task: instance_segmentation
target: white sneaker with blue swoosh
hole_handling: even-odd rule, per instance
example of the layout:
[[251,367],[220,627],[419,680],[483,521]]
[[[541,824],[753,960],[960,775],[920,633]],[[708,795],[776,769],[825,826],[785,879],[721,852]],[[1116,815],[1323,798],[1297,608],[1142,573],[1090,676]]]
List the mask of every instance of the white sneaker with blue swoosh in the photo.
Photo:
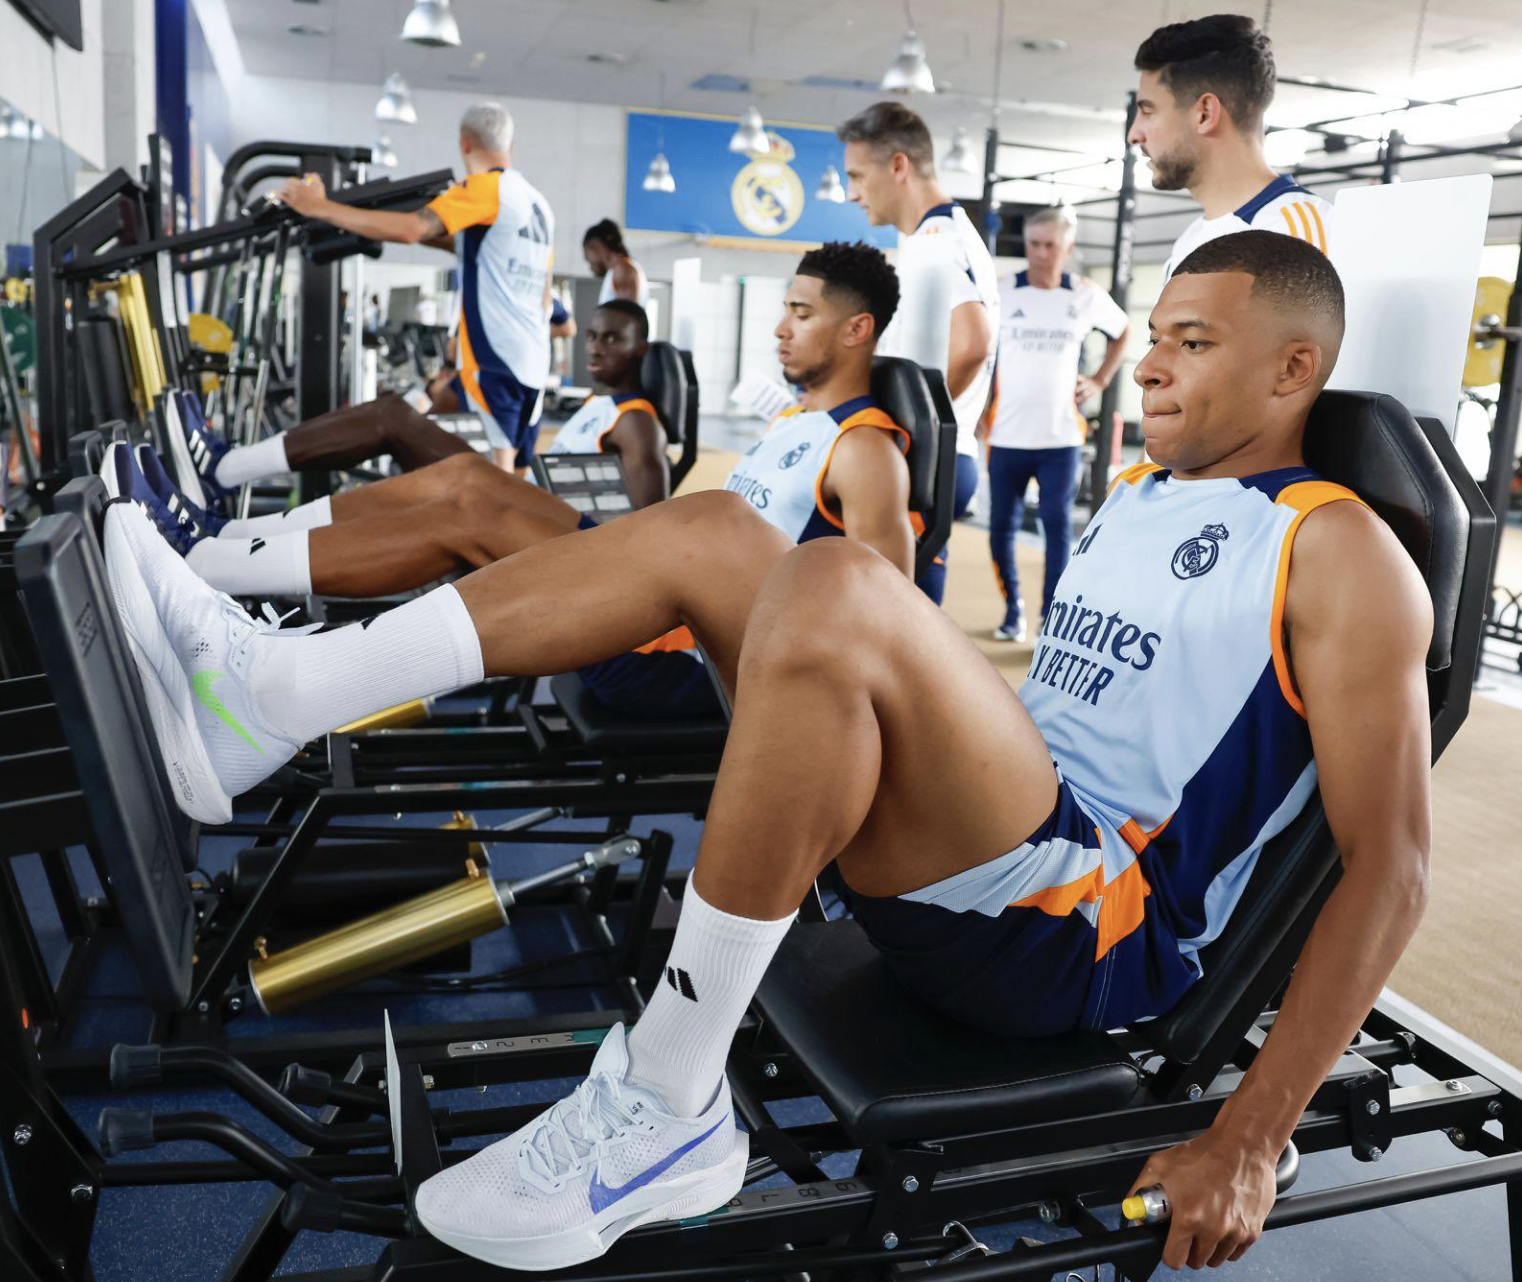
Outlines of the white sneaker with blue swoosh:
[[469,1256],[512,1270],[543,1270],[567,1267],[601,1256],[622,1234],[642,1224],[702,1214],[725,1204],[742,1189],[749,1153],[748,1135],[736,1129],[727,1079],[703,1114],[691,1119],[671,1116],[657,1094],[627,1082],[629,1062],[622,1024],[609,1031],[582,1086],[512,1135],[424,1182],[415,1199],[416,1218],[433,1237]]

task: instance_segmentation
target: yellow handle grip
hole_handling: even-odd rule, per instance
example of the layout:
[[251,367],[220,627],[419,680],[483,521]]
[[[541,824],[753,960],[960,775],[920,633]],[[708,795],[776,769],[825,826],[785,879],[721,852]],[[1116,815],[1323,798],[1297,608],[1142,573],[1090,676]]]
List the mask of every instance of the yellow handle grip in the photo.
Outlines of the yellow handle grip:
[[1132,1196],[1123,1200],[1121,1204],[1121,1210],[1123,1218],[1129,1221],[1144,1221],[1147,1213],[1144,1199],[1139,1196]]

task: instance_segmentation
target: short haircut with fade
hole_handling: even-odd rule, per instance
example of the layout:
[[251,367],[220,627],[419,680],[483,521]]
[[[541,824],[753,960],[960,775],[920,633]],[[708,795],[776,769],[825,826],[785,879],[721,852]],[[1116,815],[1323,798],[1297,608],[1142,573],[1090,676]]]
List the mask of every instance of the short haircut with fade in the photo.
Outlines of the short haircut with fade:
[[1273,100],[1277,76],[1271,41],[1249,16],[1218,14],[1160,27],[1136,50],[1135,67],[1140,71],[1159,72],[1161,81],[1180,103],[1191,103],[1207,92],[1217,96],[1240,133],[1251,134],[1260,131],[1266,110]]
[[933,142],[928,128],[919,115],[901,103],[884,101],[874,104],[837,127],[836,134],[843,143],[860,143],[870,146],[876,159],[886,162],[894,153],[903,153],[921,177],[932,177],[935,171]]
[[1345,324],[1345,298],[1342,283],[1329,258],[1315,247],[1295,237],[1266,230],[1246,230],[1210,240],[1189,254],[1174,271],[1172,276],[1240,272],[1253,277],[1252,294],[1291,310],[1323,318],[1333,324],[1340,338]]
[[854,311],[870,312],[874,320],[876,336],[880,337],[897,310],[900,294],[897,273],[879,249],[866,243],[828,242],[803,255],[795,274],[822,280],[825,298],[843,297]]
[[648,315],[643,307],[637,303],[623,298],[613,298],[599,304],[597,311],[608,311],[635,320],[637,336],[642,343],[648,341],[649,331]]
[[461,119],[460,131],[469,135],[489,151],[506,153],[511,147],[514,134],[514,122],[509,112],[498,102],[487,101],[477,103],[468,108]]

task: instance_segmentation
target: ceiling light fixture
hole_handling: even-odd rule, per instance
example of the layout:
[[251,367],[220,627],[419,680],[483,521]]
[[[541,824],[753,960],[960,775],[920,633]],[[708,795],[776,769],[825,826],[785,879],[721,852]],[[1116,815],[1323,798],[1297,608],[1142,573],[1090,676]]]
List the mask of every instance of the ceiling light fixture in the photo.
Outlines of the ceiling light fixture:
[[431,48],[446,47],[457,47],[462,43],[456,19],[450,11],[449,0],[417,0],[405,21],[401,34],[403,41]]
[[830,165],[825,169],[820,183],[815,193],[815,198],[822,201],[840,204],[846,202],[846,193],[836,166]]
[[667,158],[659,151],[652,160],[642,183],[643,190],[651,192],[671,193],[677,189]]
[[397,168],[399,163],[398,158],[393,148],[392,140],[387,136],[380,136],[371,149],[372,155],[372,162],[375,166],[391,169]]
[[943,172],[971,174],[976,172],[976,165],[971,146],[968,129],[959,126],[954,133],[952,144],[939,168]]
[[772,148],[766,134],[764,121],[757,106],[752,104],[739,120],[738,126],[729,143],[729,151],[736,153],[768,152]]
[[885,73],[880,86],[883,91],[899,93],[936,93],[936,87],[927,59],[925,45],[917,33],[907,0],[905,7],[907,28],[896,55]]
[[417,113],[412,101],[407,83],[399,73],[393,73],[384,81],[383,94],[375,106],[375,118],[380,121],[411,125],[417,123]]

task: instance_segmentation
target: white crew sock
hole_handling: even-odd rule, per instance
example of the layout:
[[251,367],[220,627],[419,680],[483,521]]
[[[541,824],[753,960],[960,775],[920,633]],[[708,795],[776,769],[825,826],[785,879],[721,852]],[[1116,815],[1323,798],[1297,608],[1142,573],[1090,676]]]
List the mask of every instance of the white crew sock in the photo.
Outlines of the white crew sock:
[[229,519],[217,534],[217,538],[238,539],[266,537],[325,527],[332,524],[331,496],[324,496],[311,502],[276,513],[244,519]]
[[630,1082],[655,1090],[677,1117],[696,1117],[710,1103],[721,1079],[734,1034],[795,914],[771,922],[734,916],[703,901],[689,875],[675,937],[662,981],[629,1036]]
[[455,587],[447,585],[374,618],[330,632],[303,637],[272,636],[262,641],[248,678],[260,715],[273,728],[299,744],[360,718],[410,700],[451,692],[481,680],[483,671],[480,641],[473,622]]
[[234,446],[217,464],[213,478],[221,487],[232,488],[261,478],[288,473],[290,469],[286,454],[285,439],[286,433],[282,432],[247,446]]
[[266,538],[203,538],[192,548],[186,559],[190,567],[214,589],[236,596],[272,595],[303,596],[311,592],[311,583],[308,536],[305,530]]

